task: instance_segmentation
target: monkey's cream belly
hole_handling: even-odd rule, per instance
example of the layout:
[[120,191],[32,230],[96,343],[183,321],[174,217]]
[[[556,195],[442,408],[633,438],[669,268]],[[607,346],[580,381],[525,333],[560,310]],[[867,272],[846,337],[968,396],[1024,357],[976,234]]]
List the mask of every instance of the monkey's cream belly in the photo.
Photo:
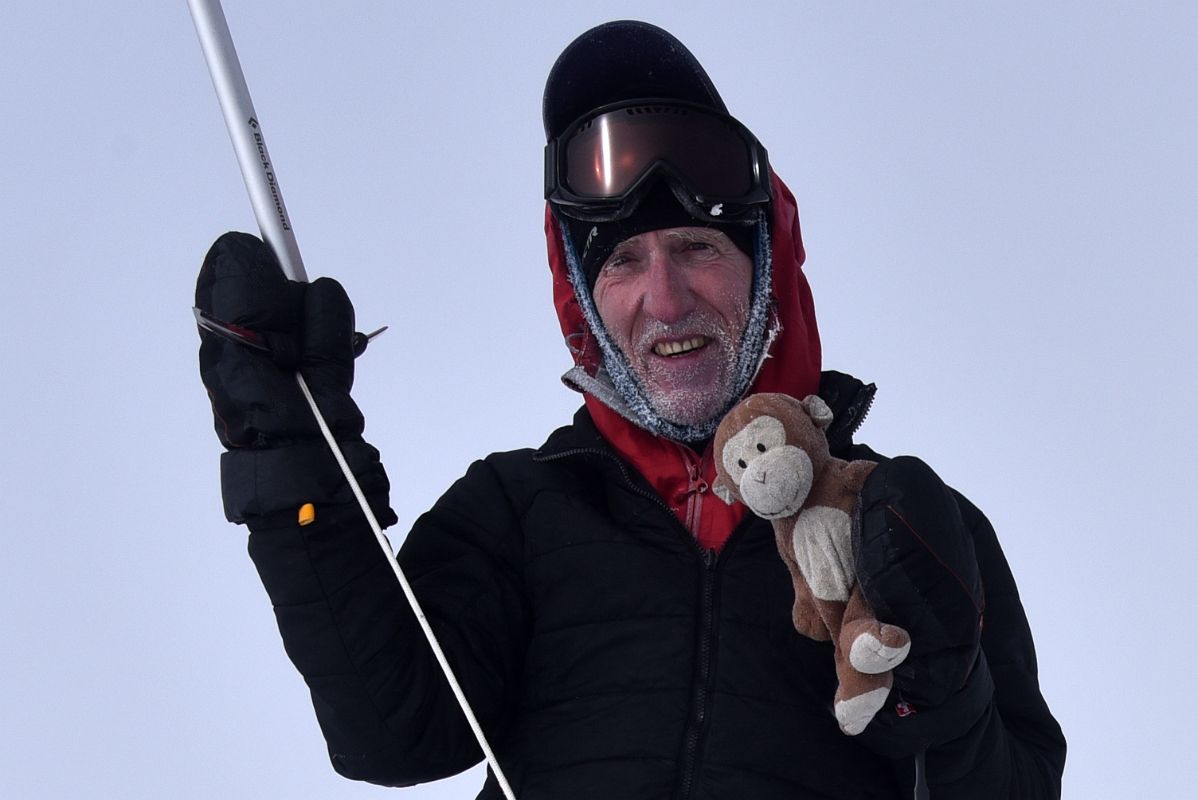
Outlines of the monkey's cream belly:
[[797,563],[813,594],[817,599],[846,602],[856,578],[851,540],[851,519],[846,512],[829,507],[817,506],[802,511],[795,525],[793,544]]

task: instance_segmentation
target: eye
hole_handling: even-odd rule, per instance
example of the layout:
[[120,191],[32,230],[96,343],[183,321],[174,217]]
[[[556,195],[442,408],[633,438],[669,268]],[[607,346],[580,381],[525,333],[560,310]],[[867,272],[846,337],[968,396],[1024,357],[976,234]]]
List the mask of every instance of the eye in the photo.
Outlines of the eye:
[[777,447],[783,446],[786,442],[785,428],[780,421],[767,415],[750,420],[743,428],[725,441],[720,457],[726,472],[737,486],[748,467]]

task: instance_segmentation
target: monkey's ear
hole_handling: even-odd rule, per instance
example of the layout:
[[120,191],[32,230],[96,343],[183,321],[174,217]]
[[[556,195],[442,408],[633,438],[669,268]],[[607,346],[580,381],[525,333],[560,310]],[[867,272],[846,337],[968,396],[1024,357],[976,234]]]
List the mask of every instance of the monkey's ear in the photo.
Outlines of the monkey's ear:
[[712,485],[712,491],[716,496],[728,505],[732,505],[737,499],[733,491],[730,487],[727,478],[723,475],[718,475]]
[[826,429],[831,423],[833,419],[833,414],[830,408],[823,399],[818,396],[813,394],[806,397],[801,401],[803,407],[817,427],[821,429]]

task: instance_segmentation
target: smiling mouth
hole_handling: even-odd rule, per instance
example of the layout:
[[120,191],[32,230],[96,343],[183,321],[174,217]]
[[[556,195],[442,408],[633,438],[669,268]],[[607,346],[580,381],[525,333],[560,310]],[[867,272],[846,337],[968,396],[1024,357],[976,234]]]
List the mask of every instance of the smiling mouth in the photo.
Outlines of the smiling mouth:
[[708,343],[709,339],[705,336],[696,336],[679,341],[667,342],[659,342],[653,346],[653,352],[657,355],[665,357],[676,357],[702,348]]

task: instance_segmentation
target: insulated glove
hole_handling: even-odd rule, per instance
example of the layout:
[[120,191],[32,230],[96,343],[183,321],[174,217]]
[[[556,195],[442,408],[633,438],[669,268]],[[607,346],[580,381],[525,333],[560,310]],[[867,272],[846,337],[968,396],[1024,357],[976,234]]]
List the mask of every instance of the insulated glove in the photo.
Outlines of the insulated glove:
[[911,636],[911,652],[894,671],[894,690],[889,708],[879,713],[863,737],[877,749],[900,757],[942,742],[933,740],[961,735],[984,711],[992,699],[993,684],[980,649],[984,595],[971,532],[966,525],[954,494],[926,464],[913,457],[900,457],[880,462],[867,479],[861,494],[861,524],[855,544],[857,575],[865,597],[879,619],[905,628]]
[[201,378],[211,399],[217,436],[228,451],[222,455],[222,489],[226,514],[231,521],[242,522],[295,509],[304,504],[352,502],[352,493],[321,435],[315,419],[293,375],[300,371],[366,495],[386,506],[387,481],[376,451],[362,440],[365,419],[350,396],[354,371],[354,317],[352,305],[340,283],[325,277],[307,284],[287,280],[269,247],[251,234],[228,233],[218,238],[205,257],[197,281],[195,307],[225,323],[249,331],[269,349],[258,350],[202,329],[199,359]]

